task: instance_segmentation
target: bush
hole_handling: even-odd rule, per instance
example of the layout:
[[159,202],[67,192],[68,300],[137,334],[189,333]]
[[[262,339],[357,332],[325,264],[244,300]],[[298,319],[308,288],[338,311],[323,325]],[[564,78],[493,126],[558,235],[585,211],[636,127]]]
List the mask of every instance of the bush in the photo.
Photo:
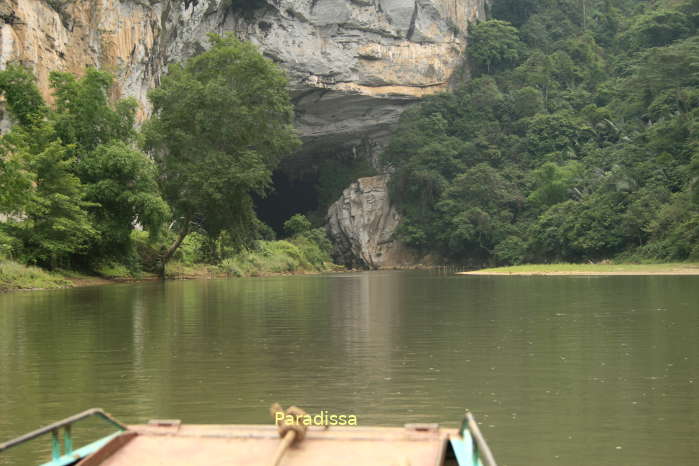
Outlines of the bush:
[[312,228],[311,222],[302,214],[296,214],[284,222],[283,226],[285,231],[292,236],[296,235],[301,234],[308,231]]
[[223,272],[236,276],[256,276],[274,273],[312,272],[322,272],[334,268],[330,256],[331,245],[323,229],[308,230],[305,234],[299,234],[288,240],[270,241],[257,241],[252,249],[242,251],[222,261],[218,268]]
[[14,262],[0,259],[0,291],[4,291],[20,289],[47,289],[60,288],[70,286],[70,282],[62,277],[45,271],[37,267],[27,266]]
[[527,247],[526,243],[521,238],[514,236],[510,236],[496,245],[494,249],[494,255],[498,265],[518,265],[523,263],[526,259]]

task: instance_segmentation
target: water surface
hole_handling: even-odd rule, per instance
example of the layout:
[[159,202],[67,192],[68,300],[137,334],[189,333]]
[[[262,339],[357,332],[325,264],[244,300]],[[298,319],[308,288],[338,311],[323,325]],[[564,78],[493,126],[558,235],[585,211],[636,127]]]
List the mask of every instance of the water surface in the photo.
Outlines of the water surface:
[[[407,422],[437,422],[455,427],[467,407],[475,413],[500,465],[695,465],[699,446],[699,277],[495,277],[457,276],[423,272],[369,272],[326,275],[132,284],[0,295],[0,442],[92,406],[101,406],[126,423],[140,423],[152,418],[177,418],[189,423],[269,423],[267,409],[272,402],[295,403],[309,411],[356,415],[363,425],[401,425]],[[0,464],[29,464],[48,455],[49,438],[0,456]]]

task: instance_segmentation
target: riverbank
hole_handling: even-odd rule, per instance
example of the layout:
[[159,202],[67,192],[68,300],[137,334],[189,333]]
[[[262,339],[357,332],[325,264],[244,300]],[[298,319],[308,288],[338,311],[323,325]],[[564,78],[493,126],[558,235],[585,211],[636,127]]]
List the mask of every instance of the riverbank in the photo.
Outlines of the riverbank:
[[[127,282],[136,282],[154,280],[159,279],[157,275],[148,273],[132,274],[125,272],[121,274],[107,275],[89,274],[68,270],[48,271],[38,267],[25,265],[9,260],[0,260],[0,293],[16,291],[50,290],[55,289],[88,286],[104,285]],[[200,270],[198,274],[194,274],[189,278],[200,278],[204,271]],[[169,278],[181,278],[179,274],[173,273]],[[175,270],[179,270],[179,264],[173,264]]]
[[[305,238],[296,238],[292,241],[281,240],[275,241],[260,241],[255,249],[243,251],[217,264],[188,263],[174,260],[166,265],[165,279],[174,280],[237,277],[255,277],[311,274],[343,270],[343,268],[331,262],[329,256],[316,243]],[[28,266],[6,259],[0,259],[0,292],[27,290],[45,290],[83,286],[105,285],[118,283],[150,281],[161,279],[158,275],[146,272],[134,272],[119,264],[106,265],[93,273],[87,274],[69,270],[48,271],[38,267]]]
[[629,276],[638,275],[699,275],[699,263],[668,263],[664,264],[539,264],[492,268],[458,273],[464,275],[509,275],[532,276],[602,276],[625,275]]
[[27,266],[8,260],[0,260],[0,292],[4,292],[18,290],[51,289],[62,288],[71,286],[71,282],[65,277],[59,274],[49,272],[37,267]]
[[[97,275],[88,275],[69,271],[49,272],[37,267],[30,267],[15,263],[1,262],[0,267],[0,293],[19,291],[32,291],[91,286],[99,286],[123,283],[135,283],[160,280],[157,274],[144,273],[137,276],[105,277]],[[260,270],[244,274],[221,271],[218,267],[205,264],[188,265],[177,263],[169,266],[166,271],[165,280],[183,280],[206,279],[240,277],[264,277],[315,274],[330,271],[345,270],[337,266],[329,267],[324,270],[304,270],[278,271]]]

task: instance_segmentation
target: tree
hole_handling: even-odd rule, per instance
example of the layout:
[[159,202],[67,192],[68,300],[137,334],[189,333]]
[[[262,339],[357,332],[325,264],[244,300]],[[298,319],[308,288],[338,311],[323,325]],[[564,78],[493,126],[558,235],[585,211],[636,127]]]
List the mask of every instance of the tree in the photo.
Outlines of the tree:
[[576,161],[570,161],[561,166],[551,162],[547,162],[533,172],[536,182],[536,188],[529,196],[529,200],[538,205],[547,207],[564,201],[572,197],[573,192],[576,182],[580,182],[582,167],[580,163]]
[[95,228],[100,232],[99,239],[91,246],[91,253],[101,258],[122,259],[130,253],[131,239],[130,235],[135,223],[143,227],[151,234],[151,240],[157,239],[161,227],[170,215],[169,207],[161,197],[156,180],[157,176],[155,164],[141,152],[129,146],[123,141],[115,140],[109,143],[100,145],[91,153],[77,164],[77,172],[86,186],[86,199],[95,205],[90,210]]
[[72,171],[74,161],[70,156],[67,147],[57,140],[52,125],[45,120],[48,110],[37,88],[32,74],[20,66],[12,65],[0,72],[0,88],[8,104],[8,108],[15,127],[0,139],[0,188],[0,211],[12,214],[2,226],[5,236],[15,239],[19,245],[21,257],[28,262],[53,268],[67,259],[69,255],[83,249],[96,234],[90,223],[85,209],[89,205],[84,199],[84,187]]
[[293,236],[304,233],[311,230],[312,226],[311,222],[302,214],[295,214],[284,222],[284,228],[287,233]]
[[536,0],[497,0],[492,7],[493,16],[499,19],[508,21],[518,27],[523,25],[529,17],[532,14],[537,11],[540,2]]
[[624,43],[634,49],[646,47],[655,47],[667,45],[676,40],[687,36],[691,30],[691,25],[688,17],[681,11],[660,9],[637,17],[631,27],[622,36]]
[[699,54],[699,0],[656,2],[637,0],[504,0],[493,3],[494,17],[511,21],[520,28],[516,31],[505,23],[484,22],[473,26],[469,51],[477,73],[489,72],[489,76],[475,78],[453,92],[427,98],[404,114],[384,156],[394,171],[390,182],[392,196],[403,218],[397,234],[411,245],[455,259],[476,263],[514,263],[526,260],[654,259],[677,260],[699,257],[699,63],[696,59]]
[[36,86],[36,80],[34,76],[20,65],[16,64],[10,64],[6,69],[0,72],[0,89],[6,100],[9,111],[14,121],[19,124],[29,126],[41,121],[45,117],[48,110],[41,95]]
[[92,203],[89,209],[93,224],[99,235],[89,248],[89,260],[93,262],[107,260],[123,260],[132,253],[130,234],[136,224],[143,226],[151,233],[151,239],[156,238],[162,225],[169,215],[169,209],[159,192],[155,167],[152,161],[143,153],[130,146],[135,135],[134,126],[137,103],[133,98],[119,100],[112,105],[109,99],[109,93],[114,78],[108,73],[88,67],[84,76],[77,78],[69,73],[52,72],[49,78],[54,89],[55,107],[50,114],[57,135],[63,143],[71,145],[71,152],[75,158],[74,171],[86,188],[86,200]]
[[695,154],[692,159],[692,162],[690,168],[690,172],[691,176],[690,183],[691,197],[696,206],[699,207],[699,154]]
[[23,151],[16,151],[4,138],[0,140],[0,213],[13,215],[21,213],[29,200],[30,200],[36,177],[30,168],[28,154]]
[[580,122],[576,121],[575,116],[567,112],[558,112],[554,114],[541,113],[530,119],[527,131],[528,147],[531,154],[538,159],[548,154],[557,153],[563,153],[563,158],[565,158],[574,151],[585,138],[585,133],[589,128],[580,124]]
[[97,146],[116,140],[129,142],[134,134],[135,113],[137,108],[137,102],[132,98],[120,100],[112,107],[108,95],[114,79],[109,73],[88,67],[84,76],[79,78],[70,73],[54,72],[50,73],[50,82],[54,91],[55,107],[51,115],[57,134],[65,144],[74,144],[79,158],[85,157],[87,152],[94,150]]
[[[20,214],[30,199],[36,177],[29,166],[28,154],[23,151],[18,151],[3,137],[0,141],[0,213],[7,214]],[[19,65],[10,64],[6,69],[0,72],[0,91],[4,97],[12,121],[17,124],[31,126],[42,120],[47,110],[36,85],[34,76]]]
[[72,172],[73,159],[68,154],[68,149],[55,139],[50,125],[44,124],[27,133],[23,128],[14,129],[9,135],[4,136],[4,146],[10,151],[21,154],[29,161],[29,167],[35,177],[35,185],[19,216],[8,221],[6,226],[10,235],[21,242],[21,257],[27,262],[51,268],[66,264],[70,255],[83,251],[97,235],[89,219],[87,208],[91,206],[85,199],[85,188]]
[[451,252],[462,255],[466,253],[473,257],[487,258],[496,244],[505,238],[508,232],[510,222],[520,208],[524,201],[516,186],[504,177],[499,171],[487,164],[481,163],[467,170],[456,177],[451,185],[446,191],[442,199],[436,206],[439,212],[443,214],[439,228]]
[[108,73],[89,68],[81,79],[67,73],[51,73],[51,82],[54,87],[55,107],[50,109],[44,102],[29,71],[17,65],[0,72],[0,88],[5,96],[15,127],[0,140],[0,189],[0,212],[12,214],[7,227],[21,244],[21,256],[28,261],[51,266],[87,260],[93,264],[105,258],[122,260],[131,253],[130,234],[136,223],[157,234],[169,211],[159,192],[154,164],[141,152],[131,147],[136,105],[133,99],[122,100],[111,106],[108,96],[112,80]]
[[517,62],[521,55],[523,45],[520,40],[518,31],[510,24],[504,21],[496,20],[490,20],[474,24],[470,30],[470,35],[469,54],[478,66],[486,68],[487,73],[513,65]]
[[148,94],[153,107],[153,117],[144,128],[146,145],[152,152],[160,171],[160,182],[165,196],[174,212],[177,233],[172,245],[162,251],[162,265],[167,262],[193,227],[197,227],[214,239],[224,230],[252,231],[255,215],[251,193],[263,194],[270,188],[272,171],[283,156],[293,151],[299,143],[292,126],[293,109],[288,92],[286,76],[271,61],[263,57],[252,44],[240,42],[232,35],[221,37],[212,33],[210,37],[211,49],[183,63],[172,65],[158,88]]
[[522,118],[531,117],[542,111],[544,108],[544,101],[543,94],[536,88],[528,86],[517,90],[512,93],[513,104],[512,108],[517,118]]

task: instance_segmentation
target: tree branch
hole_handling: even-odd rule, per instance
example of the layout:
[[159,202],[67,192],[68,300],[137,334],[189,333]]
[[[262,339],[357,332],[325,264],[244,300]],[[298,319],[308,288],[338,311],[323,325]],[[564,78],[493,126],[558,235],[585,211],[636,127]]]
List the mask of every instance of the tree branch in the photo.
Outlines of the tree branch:
[[164,252],[160,259],[161,263],[161,268],[160,273],[161,277],[164,277],[165,271],[165,264],[169,261],[181,244],[182,242],[189,233],[191,229],[191,220],[192,216],[191,214],[187,214],[182,228],[173,244]]

